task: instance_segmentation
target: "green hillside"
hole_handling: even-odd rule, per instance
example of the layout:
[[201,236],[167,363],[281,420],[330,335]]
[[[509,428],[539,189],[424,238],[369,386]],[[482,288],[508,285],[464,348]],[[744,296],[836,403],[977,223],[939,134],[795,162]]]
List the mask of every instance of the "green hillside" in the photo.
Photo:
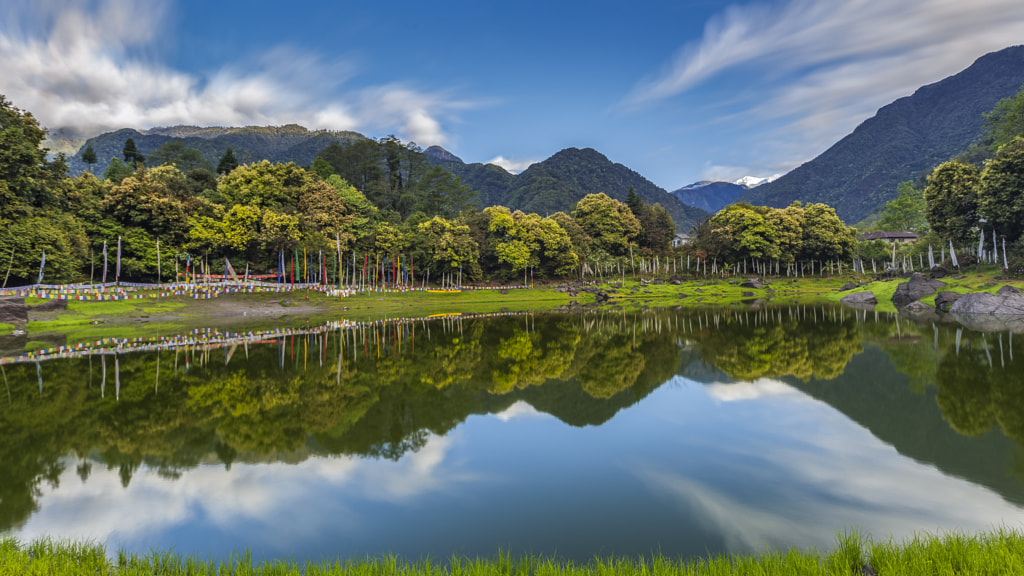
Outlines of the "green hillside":
[[962,72],[934,84],[922,87],[913,94],[887,105],[822,154],[773,182],[764,184],[742,194],[736,201],[776,207],[785,207],[795,200],[826,203],[834,207],[841,218],[848,222],[858,222],[895,196],[898,182],[917,179],[938,164],[965,152],[982,134],[985,114],[1001,99],[1011,97],[1024,85],[1024,46],[1015,46],[983,56]]
[[148,158],[162,146],[171,140],[181,140],[186,147],[198,149],[206,161],[214,167],[229,146],[240,163],[254,163],[265,159],[274,162],[294,162],[303,166],[311,164],[322,149],[333,142],[348,143],[365,137],[355,132],[340,132],[324,130],[311,131],[297,124],[277,127],[247,127],[235,128],[179,126],[141,131],[130,129],[123,129],[91,138],[68,160],[69,167],[74,174],[84,172],[88,167],[82,160],[81,155],[85,148],[91,145],[96,153],[99,162],[90,170],[95,174],[102,174],[111,158],[121,158],[124,144],[131,137],[142,154]]
[[478,205],[483,206],[498,204],[514,209],[546,215],[561,211],[568,212],[581,199],[588,194],[604,193],[625,203],[631,187],[648,204],[661,204],[671,215],[678,231],[689,231],[707,212],[685,204],[638,173],[621,164],[614,163],[598,151],[591,149],[567,148],[541,162],[535,163],[518,175],[513,175],[494,165],[467,164],[447,153],[427,153],[428,161],[444,168],[461,177],[462,181],[479,192]]

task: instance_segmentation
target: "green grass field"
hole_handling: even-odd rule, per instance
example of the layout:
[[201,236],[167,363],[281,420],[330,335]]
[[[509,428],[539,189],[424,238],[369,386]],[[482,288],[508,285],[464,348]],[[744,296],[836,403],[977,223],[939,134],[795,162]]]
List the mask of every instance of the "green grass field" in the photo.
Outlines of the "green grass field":
[[[71,343],[113,336],[151,336],[175,334],[198,327],[218,327],[229,324],[238,329],[260,329],[344,319],[355,321],[421,317],[445,313],[484,314],[500,312],[545,311],[560,308],[574,301],[581,305],[592,304],[595,296],[582,291],[574,298],[552,286],[513,290],[503,294],[498,290],[479,290],[445,294],[416,291],[400,293],[369,292],[343,298],[327,296],[319,292],[302,290],[290,293],[233,294],[210,300],[196,301],[183,296],[158,299],[145,299],[104,302],[69,301],[66,311],[48,313],[28,325],[29,334],[61,333]],[[903,279],[873,281],[871,276],[844,275],[831,277],[767,278],[763,289],[742,288],[745,276],[697,278],[675,285],[666,282],[657,284],[632,280],[603,282],[594,286],[610,293],[612,298],[605,306],[629,308],[657,308],[723,306],[737,306],[757,301],[779,304],[810,304],[816,302],[836,302],[851,292],[872,291],[878,300],[877,311],[896,312],[891,302],[892,294]],[[959,292],[994,291],[1006,284],[1024,287],[1024,280],[995,280],[1001,270],[991,267],[944,279],[948,290]],[[839,289],[847,283],[858,284],[858,288],[842,293]],[[46,301],[27,298],[26,303],[31,307]],[[0,325],[0,332],[8,332],[15,327]],[[921,301],[934,306],[934,296]],[[246,318],[244,310],[259,310]]]
[[939,535],[922,534],[904,542],[886,541],[876,542],[855,532],[839,535],[833,548],[826,551],[769,550],[759,555],[713,557],[695,560],[685,560],[659,555],[648,558],[598,558],[582,563],[528,555],[516,557],[500,552],[493,558],[452,557],[445,562],[427,560],[409,561],[392,556],[301,563],[290,561],[255,562],[247,550],[226,560],[214,561],[155,551],[146,554],[108,553],[103,546],[89,543],[45,539],[24,543],[10,537],[0,540],[0,575],[49,575],[53,576],[90,575],[247,575],[368,576],[382,574],[409,576],[470,576],[513,575],[536,576],[589,575],[611,576],[744,575],[847,575],[876,574],[880,576],[957,575],[1004,575],[1024,573],[1024,535],[1017,530],[999,529],[974,535],[951,533]]

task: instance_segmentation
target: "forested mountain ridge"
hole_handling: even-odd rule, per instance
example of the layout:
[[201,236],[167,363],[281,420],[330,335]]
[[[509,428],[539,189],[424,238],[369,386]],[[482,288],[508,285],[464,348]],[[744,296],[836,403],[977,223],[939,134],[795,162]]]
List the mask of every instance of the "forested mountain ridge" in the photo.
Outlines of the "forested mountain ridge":
[[713,214],[736,200],[742,193],[746,191],[747,187],[732,182],[718,181],[701,181],[670,192],[674,196],[686,205],[696,207]]
[[847,222],[857,222],[896,196],[898,182],[916,179],[941,163],[966,151],[982,134],[985,122],[983,114],[989,112],[1000,99],[1012,97],[1024,83],[1024,46],[1016,46],[982,56],[962,72],[919,89],[912,95],[897,100],[879,109],[875,116],[863,122],[855,130],[817,157],[776,180],[743,193],[736,201],[782,208],[794,201],[828,203]]
[[423,152],[427,160],[431,165],[440,167],[460,178],[462,182],[478,193],[477,200],[477,205],[481,207],[496,205],[503,205],[503,199],[516,175],[495,164],[473,163],[467,164],[459,157],[439,146],[430,146]]
[[157,128],[141,131],[128,128],[102,134],[86,140],[84,144],[68,161],[69,169],[75,174],[83,172],[90,167],[82,160],[82,153],[91,145],[99,161],[90,168],[94,174],[103,174],[111,158],[120,158],[127,138],[132,138],[140,152],[148,158],[168,142],[179,140],[187,147],[197,149],[211,166],[215,166],[227,149],[231,148],[238,161],[244,164],[267,160],[273,162],[295,162],[300,165],[310,165],[319,153],[332,142],[347,143],[366,138],[359,133],[347,131],[311,130],[294,124],[285,126],[213,127],[181,126]]
[[514,175],[493,164],[468,164],[451,160],[441,153],[427,153],[428,161],[460,176],[463,182],[479,192],[478,205],[483,206],[498,204],[517,210],[544,215],[570,211],[575,204],[587,194],[604,193],[612,198],[625,202],[631,189],[648,204],[660,204],[671,215],[677,230],[688,231],[703,217],[708,216],[706,211],[685,204],[638,173],[621,164],[611,162],[606,156],[591,148],[567,148],[540,162],[533,164],[520,174]]

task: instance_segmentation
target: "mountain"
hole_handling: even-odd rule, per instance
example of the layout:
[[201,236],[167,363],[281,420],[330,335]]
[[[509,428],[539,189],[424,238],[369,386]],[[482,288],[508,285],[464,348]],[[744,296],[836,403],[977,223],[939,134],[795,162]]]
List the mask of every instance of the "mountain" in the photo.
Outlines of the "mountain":
[[506,206],[543,215],[570,210],[574,204],[588,194],[601,193],[625,202],[631,187],[648,204],[660,203],[672,217],[677,230],[688,231],[707,213],[703,210],[686,205],[636,172],[621,164],[611,162],[607,157],[593,149],[568,148],[543,161],[532,165],[513,179],[512,184],[503,199]]
[[310,165],[322,149],[332,142],[349,142],[364,138],[361,134],[346,131],[340,132],[324,130],[311,131],[299,125],[287,125],[278,127],[243,127],[237,128],[178,126],[145,130],[123,129],[90,138],[69,159],[68,165],[73,173],[80,173],[88,167],[81,159],[81,154],[87,146],[91,145],[96,153],[99,162],[92,167],[93,174],[102,174],[112,158],[121,158],[125,140],[133,138],[138,150],[148,158],[164,144],[173,140],[180,140],[188,147],[198,149],[205,160],[214,167],[229,146],[240,163],[251,163],[266,159],[272,162],[294,162],[300,165]]
[[700,181],[669,193],[679,199],[683,204],[701,209],[709,213],[714,214],[727,205],[733,203],[747,188],[740,184],[722,181]]
[[857,222],[896,196],[898,182],[917,179],[935,166],[964,152],[983,132],[984,114],[990,111],[1000,99],[1015,95],[1024,83],[1024,46],[1015,46],[983,56],[962,72],[917,90],[913,95],[899,99],[883,108],[822,154],[776,180],[747,191],[736,200],[782,208],[795,200],[827,203],[836,208],[838,215],[847,222]]
[[781,174],[777,174],[767,177],[745,176],[732,183],[745,187],[743,188],[753,188],[765,183],[773,182],[783,175]]
[[459,164],[464,164],[463,160],[454,154],[439,146],[433,145],[424,150],[424,154],[430,159],[435,160],[438,162],[447,162]]
[[482,207],[500,204],[515,210],[534,212],[544,216],[561,211],[568,212],[581,199],[588,194],[602,192],[623,202],[627,199],[630,187],[648,204],[659,203],[670,213],[678,231],[689,231],[707,212],[686,204],[634,171],[621,164],[614,163],[596,150],[571,148],[563,150],[543,161],[534,164],[516,176],[493,164],[465,164],[454,155],[436,146],[437,150],[425,150],[428,161],[444,168],[462,178],[463,182],[479,192],[478,205]]
[[477,203],[480,208],[496,205],[506,205],[503,199],[515,176],[501,167],[493,164],[472,163],[468,164],[464,163],[462,159],[439,146],[431,146],[424,151],[427,161],[433,165],[439,166],[461,178],[462,182],[478,192]]

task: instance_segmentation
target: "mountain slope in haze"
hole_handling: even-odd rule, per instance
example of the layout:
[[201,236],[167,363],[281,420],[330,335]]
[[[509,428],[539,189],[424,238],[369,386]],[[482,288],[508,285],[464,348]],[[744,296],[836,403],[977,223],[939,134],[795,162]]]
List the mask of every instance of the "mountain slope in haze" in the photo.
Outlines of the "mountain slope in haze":
[[838,215],[847,222],[857,222],[895,196],[898,182],[915,179],[935,166],[962,153],[982,134],[984,122],[983,114],[989,112],[1000,99],[1013,96],[1024,84],[1024,46],[1015,46],[983,56],[962,72],[917,90],[913,95],[899,99],[883,108],[822,154],[778,179],[743,193],[737,200],[762,205],[785,207],[795,200],[826,203],[836,208]]
[[722,181],[701,181],[676,190],[670,193],[686,205],[698,208],[712,214],[716,213],[727,205],[733,203],[740,195],[746,191],[747,187],[735,183]]
[[140,152],[149,159],[163,144],[173,140],[181,140],[185,146],[199,150],[205,160],[214,167],[229,146],[240,164],[251,163],[266,159],[272,162],[294,162],[300,165],[310,165],[322,149],[332,142],[350,142],[366,137],[354,132],[340,132],[324,130],[311,131],[297,124],[277,127],[243,127],[237,128],[178,126],[140,131],[132,129],[123,129],[89,138],[75,154],[69,158],[68,167],[76,174],[86,170],[87,166],[81,159],[81,154],[87,146],[92,145],[99,162],[92,167],[93,174],[102,174],[112,158],[122,159],[122,150],[127,139],[132,138]]

